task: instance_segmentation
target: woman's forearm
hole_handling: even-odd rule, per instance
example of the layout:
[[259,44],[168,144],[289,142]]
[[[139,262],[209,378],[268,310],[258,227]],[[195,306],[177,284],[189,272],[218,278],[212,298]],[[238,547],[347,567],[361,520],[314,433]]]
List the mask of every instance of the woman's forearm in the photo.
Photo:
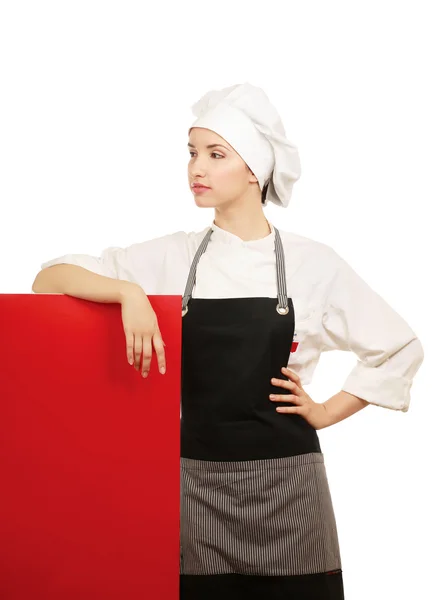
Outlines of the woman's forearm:
[[344,391],[340,391],[322,404],[328,413],[329,422],[328,426],[337,423],[354,414],[364,408],[370,403],[349,393]]
[[60,293],[96,302],[107,303],[116,303],[121,302],[125,294],[129,293],[135,288],[139,289],[143,292],[138,285],[127,281],[112,278],[97,274],[77,265],[65,264],[58,264],[41,270],[36,277],[31,290],[36,293]]

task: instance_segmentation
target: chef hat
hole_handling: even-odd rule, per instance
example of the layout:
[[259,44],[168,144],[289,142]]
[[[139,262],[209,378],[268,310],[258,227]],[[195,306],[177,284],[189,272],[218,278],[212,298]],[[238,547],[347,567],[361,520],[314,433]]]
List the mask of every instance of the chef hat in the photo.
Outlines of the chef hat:
[[194,127],[206,128],[214,131],[228,142],[242,158],[257,178],[261,190],[268,184],[265,206],[269,200],[282,207],[287,207],[291,196],[293,184],[299,179],[301,172],[300,163],[297,147],[286,138],[284,127],[278,113],[262,89],[246,82],[221,89],[209,91],[191,107],[194,115],[198,117],[191,126],[189,132]]

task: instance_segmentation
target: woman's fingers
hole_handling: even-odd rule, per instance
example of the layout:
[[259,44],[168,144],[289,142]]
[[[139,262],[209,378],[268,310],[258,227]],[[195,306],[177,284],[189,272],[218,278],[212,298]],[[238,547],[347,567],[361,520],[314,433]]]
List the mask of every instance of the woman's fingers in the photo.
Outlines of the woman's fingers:
[[287,381],[274,378],[271,378],[271,383],[275,386],[281,387],[289,390],[293,393],[297,395],[301,393],[303,391],[302,390],[294,381],[288,380]]
[[149,373],[154,345],[158,360],[158,365],[161,372],[166,371],[164,345],[159,328],[156,314],[148,298],[141,287],[134,285],[128,288],[129,292],[122,296],[121,307],[121,314],[126,340],[128,362],[136,368],[145,378]]
[[136,335],[135,333],[134,338],[134,368],[139,371],[141,358],[142,350],[142,339],[141,335]]
[[270,394],[269,399],[275,402],[295,402],[299,401],[299,396],[293,394],[283,395],[274,394]]
[[293,382],[289,380],[287,381],[274,378],[273,379],[272,377],[271,382],[273,385],[289,389],[293,389],[295,386],[294,382]]
[[158,330],[153,337],[153,344],[157,358],[158,365],[160,373],[164,374],[166,370],[166,363],[164,345],[160,331]]
[[148,373],[149,373],[152,355],[152,345],[150,336],[145,336],[142,341],[143,351],[143,358],[142,373],[143,377],[147,377]]
[[141,369],[143,377],[147,376],[150,370],[152,355],[152,342],[156,353],[159,371],[164,374],[166,370],[166,363],[164,345],[160,331],[158,330],[153,337],[146,335],[134,334],[130,332],[125,332],[126,342],[127,359],[129,364],[134,364],[134,368],[139,371],[140,370],[141,358],[143,359]]
[[132,365],[134,360],[134,336],[132,332],[126,332],[125,336],[126,338],[126,343],[127,357],[128,363]]

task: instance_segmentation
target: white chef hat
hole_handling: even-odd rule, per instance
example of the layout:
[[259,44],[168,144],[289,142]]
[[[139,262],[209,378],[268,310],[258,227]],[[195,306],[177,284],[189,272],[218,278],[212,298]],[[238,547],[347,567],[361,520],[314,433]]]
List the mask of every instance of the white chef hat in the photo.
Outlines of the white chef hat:
[[286,138],[284,126],[276,110],[262,89],[247,82],[220,89],[208,91],[200,100],[191,106],[193,113],[197,118],[191,126],[189,131],[194,127],[206,128],[214,131],[228,142],[242,158],[257,178],[261,190],[268,183],[265,206],[269,200],[282,207],[287,207],[291,196],[293,184],[299,179],[301,172],[300,163],[297,147]]

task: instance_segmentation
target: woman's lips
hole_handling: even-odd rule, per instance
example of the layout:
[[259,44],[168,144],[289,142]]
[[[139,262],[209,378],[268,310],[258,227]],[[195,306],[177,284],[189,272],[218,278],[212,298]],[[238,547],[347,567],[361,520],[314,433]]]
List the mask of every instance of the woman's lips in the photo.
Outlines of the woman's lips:
[[196,193],[202,193],[210,190],[212,188],[210,188],[203,186],[196,185],[192,187],[193,192]]

